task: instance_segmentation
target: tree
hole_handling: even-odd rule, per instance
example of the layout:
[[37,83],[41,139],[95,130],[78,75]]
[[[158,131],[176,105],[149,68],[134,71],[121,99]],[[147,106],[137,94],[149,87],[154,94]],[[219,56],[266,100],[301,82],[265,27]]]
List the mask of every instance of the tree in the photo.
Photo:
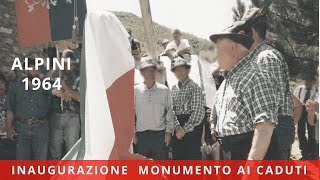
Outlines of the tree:
[[[319,28],[319,0],[274,0],[269,8],[268,17],[268,25],[267,42],[283,53],[289,66],[290,71],[292,78],[299,78],[307,72],[309,73],[316,74],[319,63],[318,55],[319,53],[319,36],[318,32]],[[258,7],[262,7],[264,4],[264,0],[251,0],[253,6]]]
[[236,7],[235,5],[232,9],[233,13],[233,20],[236,21],[240,20],[243,15],[246,11],[245,3],[240,0],[237,0],[236,3]]

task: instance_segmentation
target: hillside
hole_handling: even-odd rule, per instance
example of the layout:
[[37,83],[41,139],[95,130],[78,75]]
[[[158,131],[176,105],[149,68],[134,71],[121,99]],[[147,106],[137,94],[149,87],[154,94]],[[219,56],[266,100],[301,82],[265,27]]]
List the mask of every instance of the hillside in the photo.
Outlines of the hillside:
[[[145,53],[146,50],[145,45],[146,47],[146,42],[144,34],[144,30],[143,25],[142,18],[139,17],[131,13],[123,12],[113,12],[120,20],[126,28],[131,28],[133,34],[133,38],[138,39],[142,42],[142,49]],[[183,33],[183,38],[185,38],[189,40],[193,50],[193,54],[203,54],[205,53],[200,51],[206,51],[210,45],[210,42],[204,39],[200,38],[188,33]],[[158,52],[159,54],[162,50],[161,43],[163,39],[167,39],[172,40],[172,38],[171,29],[167,28],[167,27],[154,23],[154,29],[156,37],[157,42]]]

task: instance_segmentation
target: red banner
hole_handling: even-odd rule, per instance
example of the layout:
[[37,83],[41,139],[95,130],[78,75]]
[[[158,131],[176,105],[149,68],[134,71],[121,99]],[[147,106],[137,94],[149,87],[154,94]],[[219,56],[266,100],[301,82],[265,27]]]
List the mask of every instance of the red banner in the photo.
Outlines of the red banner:
[[242,179],[266,179],[270,180],[282,179],[312,179],[316,180],[319,179],[319,169],[320,161],[158,161],[147,160],[143,161],[0,161],[0,180],[16,179],[23,180],[35,180],[39,179],[66,180],[72,179],[81,180],[96,180],[103,179],[122,180],[126,179],[151,180],[165,179],[182,180],[199,180]]

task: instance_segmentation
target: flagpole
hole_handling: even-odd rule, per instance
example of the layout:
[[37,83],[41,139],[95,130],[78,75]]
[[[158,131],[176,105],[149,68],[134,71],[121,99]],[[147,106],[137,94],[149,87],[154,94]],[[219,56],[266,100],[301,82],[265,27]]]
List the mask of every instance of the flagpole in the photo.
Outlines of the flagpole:
[[154,34],[154,30],[152,24],[152,18],[150,4],[149,0],[140,0],[140,5],[143,22],[144,28],[144,32],[146,36],[146,40],[147,46],[148,55],[152,57],[155,61],[156,55],[156,47],[157,49],[156,43],[156,39]]

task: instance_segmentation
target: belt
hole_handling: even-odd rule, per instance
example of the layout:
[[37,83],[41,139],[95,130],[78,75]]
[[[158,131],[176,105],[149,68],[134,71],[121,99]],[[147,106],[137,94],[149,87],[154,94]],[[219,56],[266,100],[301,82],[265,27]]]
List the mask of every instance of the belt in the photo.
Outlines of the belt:
[[57,112],[56,113],[60,114],[69,113],[73,113],[77,114],[80,112],[73,110],[65,109],[63,110],[59,109],[55,111]]
[[146,130],[145,131],[137,132],[138,133],[149,134],[158,133],[162,133],[166,131],[164,130],[156,130],[158,131],[154,130]]
[[29,118],[30,119],[27,118],[25,119],[21,119],[20,122],[25,123],[30,125],[35,124],[48,124],[48,120],[47,119],[43,119]]
[[238,142],[250,140],[251,139],[252,141],[253,136],[253,132],[251,132],[242,134],[228,136],[222,137],[217,137],[217,141],[218,141],[220,145],[225,144],[230,144]]

